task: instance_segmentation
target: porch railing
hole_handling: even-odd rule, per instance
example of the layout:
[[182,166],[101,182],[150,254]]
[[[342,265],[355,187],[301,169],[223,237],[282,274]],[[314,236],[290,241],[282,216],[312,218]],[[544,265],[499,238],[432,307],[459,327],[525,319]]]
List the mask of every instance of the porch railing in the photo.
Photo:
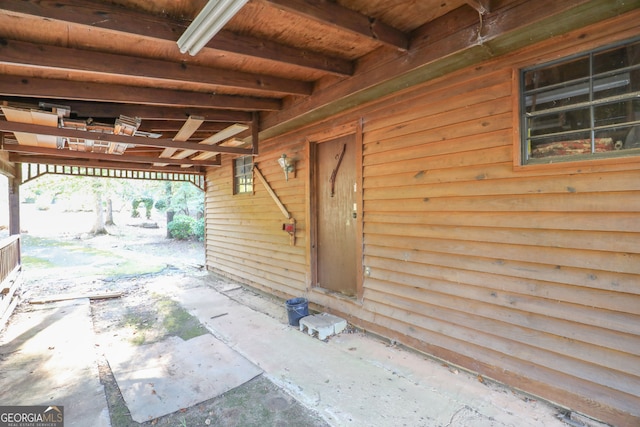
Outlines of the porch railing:
[[16,291],[19,286],[21,271],[22,273],[20,242],[20,235],[15,235],[4,239],[0,240],[0,329],[3,328],[18,302]]

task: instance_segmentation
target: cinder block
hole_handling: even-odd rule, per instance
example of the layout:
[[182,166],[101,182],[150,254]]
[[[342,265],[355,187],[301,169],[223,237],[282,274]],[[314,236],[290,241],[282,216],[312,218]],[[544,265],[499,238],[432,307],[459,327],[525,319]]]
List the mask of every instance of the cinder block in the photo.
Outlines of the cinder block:
[[323,340],[332,335],[340,333],[346,328],[347,324],[346,320],[327,313],[321,313],[300,319],[299,324],[300,331],[304,331],[307,329],[308,334],[312,336],[317,332],[318,339]]

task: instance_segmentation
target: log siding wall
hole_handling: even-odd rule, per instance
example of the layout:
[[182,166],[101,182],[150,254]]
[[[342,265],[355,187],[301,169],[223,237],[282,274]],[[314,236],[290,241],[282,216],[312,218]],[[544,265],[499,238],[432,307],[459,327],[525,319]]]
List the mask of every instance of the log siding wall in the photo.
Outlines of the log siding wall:
[[[287,234],[280,228],[285,219],[257,180],[254,196],[233,196],[230,158],[207,175],[207,268],[284,297],[306,295],[312,302],[347,316],[349,320],[459,365],[618,426],[640,426],[640,158],[553,166],[515,167],[517,124],[517,80],[513,76],[519,67],[589,49],[638,33],[639,13],[633,13],[429,83],[357,110],[327,123],[261,143],[258,166],[298,223],[296,246],[290,246]],[[361,301],[338,298],[310,287],[309,196],[310,188],[306,141],[312,134],[361,119],[363,152],[362,164],[364,213],[363,231],[363,293]],[[298,159],[296,177],[286,182],[276,160],[283,152]]]

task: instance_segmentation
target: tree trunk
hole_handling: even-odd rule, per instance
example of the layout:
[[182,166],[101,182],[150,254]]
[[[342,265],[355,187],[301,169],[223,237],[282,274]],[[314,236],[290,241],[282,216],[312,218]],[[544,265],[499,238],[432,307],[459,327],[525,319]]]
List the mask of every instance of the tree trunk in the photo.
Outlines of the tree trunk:
[[113,219],[113,212],[112,199],[108,198],[106,202],[106,214],[105,225],[115,225]]
[[96,219],[93,227],[91,233],[95,235],[102,234],[107,234],[104,222],[104,211],[102,205],[102,200],[101,185],[95,185],[93,189],[94,191],[95,208],[96,214]]

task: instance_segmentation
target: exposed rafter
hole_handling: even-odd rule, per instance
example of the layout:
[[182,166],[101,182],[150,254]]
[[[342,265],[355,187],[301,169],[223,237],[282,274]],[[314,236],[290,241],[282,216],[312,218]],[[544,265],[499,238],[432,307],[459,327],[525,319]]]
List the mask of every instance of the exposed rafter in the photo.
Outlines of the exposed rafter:
[[400,31],[377,20],[371,18],[332,2],[320,0],[262,0],[273,4],[283,9],[321,22],[336,27],[352,32],[382,43],[402,51],[408,50],[409,41],[408,36]]
[[240,88],[261,93],[304,95],[311,94],[312,84],[305,82],[265,75],[255,74],[152,59],[127,57],[100,52],[43,45],[12,40],[5,40],[0,46],[0,64],[12,67],[22,67],[30,71],[37,70],[49,72],[56,71],[76,74],[80,78],[88,81],[100,78],[111,78],[114,83],[134,80],[139,86],[158,87],[179,84],[201,89],[210,87],[211,93],[218,89],[231,88]]
[[222,108],[232,110],[251,111],[255,110],[274,111],[281,109],[281,102],[276,99],[222,95],[207,93],[144,87],[127,86],[123,85],[54,79],[28,78],[6,75],[0,75],[0,92],[9,96],[18,96],[38,98],[42,97],[122,103],[182,107],[205,108]]
[[475,9],[478,13],[483,14],[491,12],[491,5],[490,7],[491,0],[465,0],[467,4]]
[[161,147],[159,148],[173,147],[185,150],[205,151],[246,155],[253,154],[251,149],[238,148],[194,143],[190,142],[179,142],[164,138],[152,138],[91,132],[79,130],[44,126],[38,125],[4,121],[0,121],[0,131],[11,132],[17,132],[44,135],[49,135],[59,137],[85,139],[107,142],[115,142],[124,143],[136,146]]
[[[48,0],[41,1],[33,0],[4,0],[0,5],[0,11],[4,11],[51,20],[56,20],[99,29],[134,35],[132,42],[141,37],[157,39],[176,49],[175,42],[186,27],[188,23],[181,22],[130,10],[92,0],[67,0],[61,8],[59,2]],[[255,57],[270,61],[280,62],[339,75],[350,75],[353,71],[353,64],[349,61],[321,54],[316,52],[304,51],[285,45],[244,35],[235,34],[223,30],[216,35],[215,39],[208,43],[206,48],[232,54]]]
[[[204,0],[191,0],[151,2],[144,0],[5,0],[0,3],[0,104],[19,109],[54,113],[54,124],[43,129],[38,121],[10,117],[0,121],[0,133],[11,140],[15,131],[66,137],[48,139],[48,146],[75,149],[73,156],[80,157],[86,152],[111,150],[111,142],[129,144],[121,154],[157,167],[202,166],[196,162],[223,155],[258,155],[260,141],[318,122],[410,87],[558,34],[559,21],[564,32],[636,8],[640,0],[505,1],[477,0],[393,2],[382,0],[250,0],[196,57],[181,54],[176,42],[201,8]],[[78,130],[55,127],[55,118],[59,117],[59,126],[108,131],[122,115],[140,124],[136,131],[162,134],[158,139],[128,137],[104,133],[87,135]],[[190,116],[201,116],[201,124],[184,141],[174,138]],[[245,128],[233,138],[210,145],[201,143],[226,128]],[[37,138],[17,138],[23,146],[45,145]],[[56,153],[28,153],[17,154],[26,157],[56,157]],[[62,119],[49,104],[64,105]],[[72,138],[88,139],[82,149]],[[96,163],[107,160],[86,158]]]
[[[154,163],[158,158],[151,156],[131,155],[124,154],[122,155],[107,154],[88,152],[81,152],[63,149],[54,149],[15,144],[4,144],[3,149],[12,153],[31,154],[72,159],[80,157],[90,160],[96,160],[132,163]],[[205,160],[189,160],[174,158],[163,159],[164,164],[183,166],[181,165],[206,167],[211,166],[220,166],[220,160],[213,160],[209,159]]]

